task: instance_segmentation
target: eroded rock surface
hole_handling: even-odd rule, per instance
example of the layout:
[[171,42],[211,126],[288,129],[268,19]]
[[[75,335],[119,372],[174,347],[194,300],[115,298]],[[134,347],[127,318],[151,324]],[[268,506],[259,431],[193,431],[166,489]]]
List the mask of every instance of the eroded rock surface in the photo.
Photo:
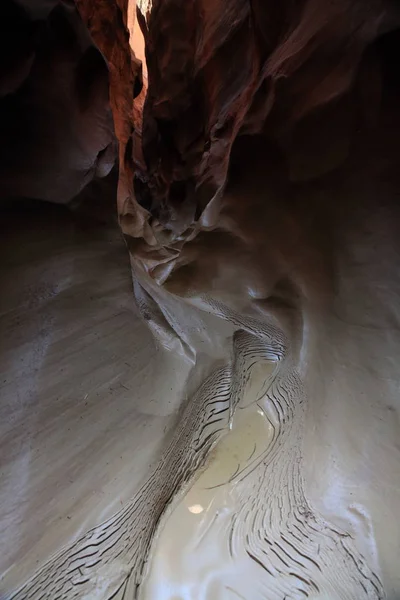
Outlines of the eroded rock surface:
[[[399,508],[400,504],[399,407],[399,258],[398,151],[400,82],[396,58],[400,53],[399,12],[395,3],[383,0],[325,2],[308,0],[299,3],[241,2],[154,0],[146,15],[137,13],[146,45],[146,70],[141,69],[128,34],[133,8],[124,1],[104,0],[96,7],[79,0],[78,9],[110,65],[112,106],[120,147],[119,220],[131,258],[136,306],[158,342],[160,355],[150,353],[148,367],[153,374],[173,356],[179,359],[168,375],[178,382],[167,428],[160,435],[152,463],[138,475],[118,511],[113,504],[96,519],[92,506],[90,528],[80,521],[51,552],[42,550],[37,570],[32,567],[30,551],[20,550],[30,574],[17,587],[15,572],[6,581],[6,592],[16,598],[94,598],[176,600],[317,598],[342,599],[396,599],[400,592],[397,558],[400,551]],[[210,469],[219,470],[221,452],[230,445],[246,409],[263,418],[263,435],[244,458],[238,453],[228,477],[221,471],[212,486],[204,482]],[[147,397],[160,388],[158,380],[130,397],[144,411]],[[172,401],[169,383],[156,406]],[[175,527],[182,526],[175,540],[170,540]],[[133,381],[141,378],[132,364]],[[187,519],[187,509],[197,521]]]
[[0,71],[0,198],[25,197],[61,203],[67,202],[75,196],[94,178],[103,177],[109,173],[116,161],[116,145],[112,117],[109,105],[109,81],[107,65],[103,57],[92,41],[73,3],[59,1],[18,3],[11,0],[3,0],[1,7],[1,54],[8,57],[2,64]]

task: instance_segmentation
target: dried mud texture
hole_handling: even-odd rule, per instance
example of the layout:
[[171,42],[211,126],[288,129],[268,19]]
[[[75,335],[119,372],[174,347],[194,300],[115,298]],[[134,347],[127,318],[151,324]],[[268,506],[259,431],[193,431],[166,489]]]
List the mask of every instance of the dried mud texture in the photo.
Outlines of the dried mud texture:
[[[233,563],[244,554],[257,569],[245,582],[246,595],[238,597],[269,598],[324,597],[335,598],[385,598],[380,577],[357,550],[352,535],[328,521],[315,511],[305,494],[302,451],[307,399],[285,335],[273,324],[236,315],[220,303],[205,300],[203,306],[215,315],[232,323],[236,330],[233,336],[233,363],[213,372],[189,401],[174,429],[163,456],[136,495],[112,518],[90,531],[53,559],[12,598],[77,598],[81,597],[122,598],[159,597],[140,593],[143,571],[157,524],[165,509],[199,469],[212,446],[228,430],[229,422],[239,403],[243,403],[246,386],[256,365],[267,360],[279,361],[274,376],[265,378],[258,400],[273,430],[273,434],[267,449],[256,465],[241,474],[235,487],[234,511],[224,536]],[[203,593],[200,586],[195,592],[195,598],[209,598],[208,589]],[[148,318],[153,319],[151,303],[146,306]],[[234,591],[237,583],[231,578],[228,582]]]
[[[183,526],[182,514],[155,543],[154,554],[165,552],[164,560],[169,568],[165,577],[162,562],[156,563],[150,581],[154,586],[139,597],[160,598],[186,597],[188,588],[192,590],[188,597],[204,598],[231,597],[262,599],[311,597],[334,598],[384,598],[384,593],[380,578],[369,567],[365,559],[356,549],[350,535],[327,521],[313,509],[305,494],[301,451],[307,401],[298,372],[293,368],[286,349],[285,363],[279,365],[274,375],[263,382],[257,402],[272,429],[272,434],[267,447],[257,461],[252,461],[238,473],[234,473],[229,482],[233,482],[229,502],[225,499],[206,528],[194,530],[193,538],[194,548],[190,544],[192,539]],[[251,379],[253,366],[272,356],[279,359],[285,358],[271,341],[277,338],[267,335],[268,328],[255,321],[249,325],[250,334],[240,329],[234,337],[236,382],[231,384],[231,401],[234,407],[244,400],[245,384]],[[219,481],[214,485],[228,487],[226,482]],[[191,566],[191,572],[184,569],[185,562]],[[170,515],[163,519],[168,528]],[[174,588],[172,582],[182,582]],[[225,317],[230,317],[229,311],[225,311]]]

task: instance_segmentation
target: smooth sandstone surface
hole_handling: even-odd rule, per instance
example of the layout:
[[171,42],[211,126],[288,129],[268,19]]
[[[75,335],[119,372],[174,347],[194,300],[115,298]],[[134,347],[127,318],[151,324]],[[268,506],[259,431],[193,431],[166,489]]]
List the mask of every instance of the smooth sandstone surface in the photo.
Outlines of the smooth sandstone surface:
[[53,554],[63,546],[116,512],[128,501],[158,455],[162,438],[171,426],[188,370],[177,357],[163,354],[134,307],[128,257],[117,224],[110,228],[81,219],[55,207],[32,204],[22,218],[20,212],[2,213],[1,226],[2,286],[1,311],[1,512],[1,597],[5,598]]

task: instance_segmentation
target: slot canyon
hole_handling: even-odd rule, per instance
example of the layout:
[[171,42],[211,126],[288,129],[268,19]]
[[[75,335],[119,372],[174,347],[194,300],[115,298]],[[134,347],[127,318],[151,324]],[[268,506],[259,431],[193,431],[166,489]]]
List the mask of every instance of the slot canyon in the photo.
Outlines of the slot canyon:
[[0,243],[1,249],[0,344],[0,600],[400,600],[400,3],[393,0],[2,0],[0,7]]

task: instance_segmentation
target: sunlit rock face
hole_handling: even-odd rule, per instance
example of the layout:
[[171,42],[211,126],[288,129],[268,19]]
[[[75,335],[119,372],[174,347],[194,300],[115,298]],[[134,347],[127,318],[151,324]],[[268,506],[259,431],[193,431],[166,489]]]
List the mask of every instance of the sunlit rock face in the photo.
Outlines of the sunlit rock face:
[[16,197],[29,197],[61,203],[67,202],[94,178],[107,176],[115,163],[116,147],[112,117],[109,105],[109,81],[107,65],[99,50],[95,47],[73,3],[69,2],[17,2],[6,0],[1,4],[1,51],[3,56],[9,56],[0,69],[0,164],[1,198]]
[[[399,258],[398,151],[400,81],[397,66],[400,44],[398,8],[392,2],[337,2],[267,3],[155,0],[138,15],[146,46],[146,69],[141,68],[135,56],[133,5],[105,0],[97,8],[82,0],[78,9],[110,65],[110,99],[120,145],[119,220],[130,256],[136,312],[132,317],[136,333],[128,366],[123,426],[114,414],[110,431],[96,432],[89,417],[78,440],[106,441],[102,456],[112,458],[112,470],[101,464],[86,447],[74,465],[94,464],[104,480],[92,479],[94,491],[106,485],[109,495],[101,502],[88,501],[85,471],[79,473],[73,524],[31,544],[16,543],[13,558],[6,565],[4,583],[6,598],[105,598],[153,600],[380,599],[400,596],[399,458]],[[39,499],[53,480],[42,481],[27,467],[31,487],[25,493]],[[126,345],[110,355],[105,377],[115,377]],[[11,454],[6,467],[17,482],[21,467]],[[17,530],[23,514],[20,500],[9,518]],[[72,458],[53,442],[53,455],[70,466]],[[89,253],[100,274],[102,258],[99,248]],[[93,354],[92,372],[99,377],[96,358],[106,339]],[[58,416],[59,428],[67,427],[71,416]],[[141,419],[150,413],[149,425],[141,432]],[[114,469],[117,474],[113,496],[109,485]],[[62,503],[56,503],[54,514],[66,514]],[[122,296],[118,285],[114,287],[115,303]],[[71,360],[78,380],[80,362]],[[104,405],[94,418],[106,419]],[[126,484],[129,465],[133,465],[134,475]],[[112,341],[117,349],[126,331]],[[17,560],[24,566],[20,573],[12,566]],[[116,448],[126,451],[118,464]],[[23,534],[32,537],[32,521]],[[111,268],[102,278],[113,280]],[[41,402],[52,404],[49,392]]]

